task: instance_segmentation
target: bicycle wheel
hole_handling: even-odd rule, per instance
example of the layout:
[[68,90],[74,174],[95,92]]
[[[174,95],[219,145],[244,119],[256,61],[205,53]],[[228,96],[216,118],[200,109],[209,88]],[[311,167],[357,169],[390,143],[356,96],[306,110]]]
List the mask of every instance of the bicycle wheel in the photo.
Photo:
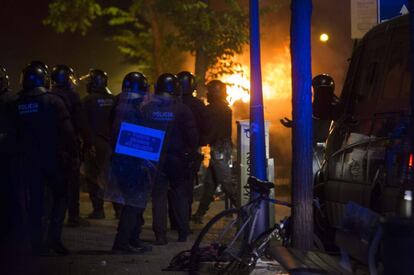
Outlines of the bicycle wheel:
[[207,223],[198,236],[191,250],[190,263],[190,274],[196,274],[202,265],[203,272],[211,274],[231,274],[238,265],[240,258],[246,246],[246,239],[247,233],[250,227],[249,222],[243,213],[240,209],[229,209],[223,211],[215,216]]

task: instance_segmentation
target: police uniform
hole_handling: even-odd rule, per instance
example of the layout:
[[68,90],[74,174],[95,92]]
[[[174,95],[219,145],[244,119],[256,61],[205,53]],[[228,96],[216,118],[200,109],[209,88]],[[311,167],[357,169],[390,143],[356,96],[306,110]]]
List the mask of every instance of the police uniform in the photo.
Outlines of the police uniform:
[[[203,101],[195,97],[191,94],[183,94],[182,97],[182,103],[188,107],[192,112],[194,116],[199,136],[199,146],[197,152],[193,152],[194,159],[194,163],[193,172],[190,176],[188,183],[189,205],[189,215],[191,216],[192,212],[192,208],[194,189],[194,185],[197,179],[197,174],[201,165],[203,157],[199,152],[199,147],[207,145],[206,136],[206,120],[207,122],[206,113],[206,107],[203,102]],[[171,229],[176,229],[176,226],[172,210],[173,205],[172,205],[170,197],[171,197],[171,192],[169,192],[169,213],[171,225]]]
[[64,101],[70,115],[71,120],[77,139],[77,143],[76,150],[72,154],[68,155],[66,161],[67,165],[66,166],[67,170],[65,176],[68,182],[68,224],[78,224],[80,219],[79,201],[80,187],[80,169],[82,149],[90,150],[91,146],[91,134],[86,125],[86,118],[82,108],[81,100],[79,94],[71,88],[55,86],[51,89],[53,93],[60,96]]
[[155,179],[152,195],[153,230],[157,240],[156,244],[166,244],[167,218],[167,197],[168,187],[171,191],[171,201],[175,220],[179,236],[178,241],[185,241],[189,232],[189,190],[188,186],[189,176],[189,155],[196,150],[199,140],[195,119],[190,109],[185,105],[177,100],[174,94],[179,85],[174,75],[165,74],[160,76],[157,82],[156,93],[154,100],[150,102],[143,107],[144,118],[150,127],[166,131],[164,144],[164,148],[158,168],[158,172]]
[[207,145],[206,135],[208,134],[206,133],[207,125],[206,127],[207,122],[207,118],[206,107],[202,100],[198,98],[191,95],[182,95],[182,103],[189,107],[193,114],[196,122],[197,129],[199,133],[199,146],[203,146]]
[[[111,158],[111,166],[112,176],[106,187],[106,198],[116,202],[122,202],[124,206],[119,221],[117,231],[112,250],[115,252],[125,253],[141,253],[151,250],[149,246],[144,245],[140,238],[141,228],[144,223],[143,215],[151,189],[150,172],[148,161],[129,155],[118,153],[115,151]],[[122,124],[127,123],[135,125],[143,125],[143,117],[141,111],[141,107],[145,96],[148,92],[149,85],[144,75],[138,72],[130,72],[124,78],[122,91],[118,97],[116,108],[114,109],[112,142],[115,148]]]
[[[199,146],[203,146],[206,145],[206,107],[203,101],[194,96],[193,95],[197,85],[196,80],[194,75],[187,71],[182,71],[176,75],[179,81],[181,102],[189,108],[194,116],[199,137]],[[200,149],[198,146],[197,151],[192,153],[192,157],[188,183],[189,205],[189,217],[191,216],[194,190],[194,185],[197,179],[197,175],[200,168],[203,157],[200,153]],[[169,190],[168,198],[169,214],[171,229],[176,230],[176,224],[173,213],[172,194]]]
[[[48,232],[48,246],[57,252],[63,254],[67,253],[61,242],[61,234],[66,208],[66,197],[67,191],[63,175],[64,168],[63,155],[68,152],[75,150],[75,135],[70,121],[70,117],[64,103],[60,97],[50,93],[44,87],[39,87],[29,90],[22,90],[15,104],[15,111],[18,119],[19,139],[19,173],[21,182],[28,191],[28,206],[30,225],[30,231],[32,246],[35,252],[40,252],[44,249],[43,232]],[[47,230],[43,228],[42,219],[46,212],[45,199],[46,193],[50,193],[52,198],[51,212]]]
[[[103,191],[98,184],[97,180],[103,169],[107,158],[111,150],[109,140],[111,128],[110,118],[115,104],[115,97],[105,91],[93,91],[83,99],[83,107],[87,118],[88,128],[90,129],[92,138],[92,143],[96,151],[96,156],[89,153],[85,154],[85,174],[88,186],[89,195],[93,206],[93,213],[88,217],[95,217],[104,218],[103,199]],[[119,206],[114,206],[116,213],[119,211]]]
[[[211,157],[204,181],[204,189],[197,212],[193,217],[194,220],[200,222],[205,213],[208,211],[210,203],[212,202],[215,191],[218,185],[220,185],[232,204],[238,206],[237,193],[235,186],[233,185],[230,164],[231,160],[232,148],[231,135],[232,137],[232,111],[225,99],[225,94],[218,96],[210,96],[209,104],[206,109],[206,113],[208,125],[208,131],[207,140],[210,146],[210,153]],[[211,88],[207,85],[209,91],[207,95],[214,93],[215,87]],[[219,82],[218,86],[223,85],[223,83]]]
[[16,95],[6,88],[0,91],[0,187],[2,191],[0,193],[0,215],[5,223],[0,230],[0,244],[7,242],[12,242],[11,237],[14,239],[18,235],[16,231],[21,229],[22,221],[22,210],[21,203],[19,199],[19,195],[20,191],[17,183],[14,179],[17,174],[15,170],[16,155],[17,145],[16,140],[17,136],[16,125],[16,118],[12,111],[12,102],[16,99]]

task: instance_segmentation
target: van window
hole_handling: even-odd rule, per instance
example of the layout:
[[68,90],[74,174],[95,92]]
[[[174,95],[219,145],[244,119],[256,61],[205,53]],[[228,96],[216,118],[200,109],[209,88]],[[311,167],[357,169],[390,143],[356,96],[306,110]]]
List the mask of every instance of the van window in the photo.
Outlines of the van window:
[[387,56],[388,49],[388,45],[384,40],[384,33],[377,33],[372,37],[362,43],[365,43],[363,51],[362,51],[353,89],[354,93],[354,115],[357,120],[366,119],[370,119],[375,112],[375,108],[379,94],[379,90],[382,85],[385,61],[385,56]]
[[401,97],[406,103],[409,100],[411,91],[411,77],[410,62],[407,61],[406,64],[405,69],[402,75],[402,82],[401,89],[402,89],[401,93]]
[[358,71],[359,76],[356,80],[355,87],[357,98],[357,102],[360,103],[368,101],[372,98],[373,94],[374,84],[375,84],[374,80],[378,70],[378,64],[376,61],[371,59],[373,55],[367,54],[367,56],[362,58],[361,66]]
[[374,39],[366,44],[365,47],[358,71],[358,77],[357,82],[355,88],[359,96],[362,96],[363,101],[368,100],[374,95],[375,88],[380,72],[381,74],[380,65],[381,67],[380,59],[386,51],[385,43],[377,41],[379,39]]
[[408,63],[408,56],[403,53],[409,53],[408,48],[410,47],[406,43],[402,45],[399,42],[398,45],[393,45],[391,51],[390,58],[385,70],[385,76],[384,89],[381,98],[385,100],[389,99],[400,98],[403,94],[403,85],[406,90],[407,85],[410,80],[408,76],[410,71],[406,72],[409,66]]
[[391,65],[387,72],[386,73],[384,87],[384,91],[382,95],[382,99],[389,99],[398,98],[400,95],[402,85],[405,66],[404,61],[404,60],[399,59],[401,60],[393,60]]
[[396,28],[392,30],[392,36],[389,45],[390,50],[387,59],[384,55],[384,60],[386,60],[384,71],[384,83],[382,87],[381,95],[376,106],[376,113],[399,112],[407,110],[409,106],[409,99],[411,79],[410,72],[409,55],[410,49],[408,28]]

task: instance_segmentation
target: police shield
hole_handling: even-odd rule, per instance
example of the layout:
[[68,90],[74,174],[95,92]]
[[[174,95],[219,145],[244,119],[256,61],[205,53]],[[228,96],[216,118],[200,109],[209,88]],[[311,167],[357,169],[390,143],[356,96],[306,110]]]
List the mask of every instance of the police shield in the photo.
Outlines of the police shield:
[[142,208],[145,208],[151,188],[152,179],[156,171],[156,167],[160,157],[164,141],[165,132],[163,131],[127,122],[122,122],[119,129],[113,154],[108,158],[106,168],[101,177],[100,181],[104,190],[104,199],[110,201]]

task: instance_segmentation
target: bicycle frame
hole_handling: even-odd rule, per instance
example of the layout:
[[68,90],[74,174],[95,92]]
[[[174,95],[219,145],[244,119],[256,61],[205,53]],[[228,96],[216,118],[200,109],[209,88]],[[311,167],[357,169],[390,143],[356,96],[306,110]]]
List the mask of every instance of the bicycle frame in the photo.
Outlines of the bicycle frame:
[[[232,247],[235,242],[240,236],[247,226],[249,226],[248,232],[247,239],[245,239],[246,244],[251,244],[253,240],[254,236],[254,229],[255,229],[259,214],[260,205],[263,200],[269,203],[287,206],[291,208],[291,204],[274,199],[268,198],[262,195],[252,200],[245,205],[240,208],[242,215],[245,214],[247,215],[247,219],[243,223],[233,239],[229,244],[226,249],[227,250]],[[229,227],[222,231],[222,234],[218,237],[221,238],[228,232],[228,229],[232,227],[236,221],[235,219],[229,226]],[[232,257],[239,259],[239,257],[229,252]]]

